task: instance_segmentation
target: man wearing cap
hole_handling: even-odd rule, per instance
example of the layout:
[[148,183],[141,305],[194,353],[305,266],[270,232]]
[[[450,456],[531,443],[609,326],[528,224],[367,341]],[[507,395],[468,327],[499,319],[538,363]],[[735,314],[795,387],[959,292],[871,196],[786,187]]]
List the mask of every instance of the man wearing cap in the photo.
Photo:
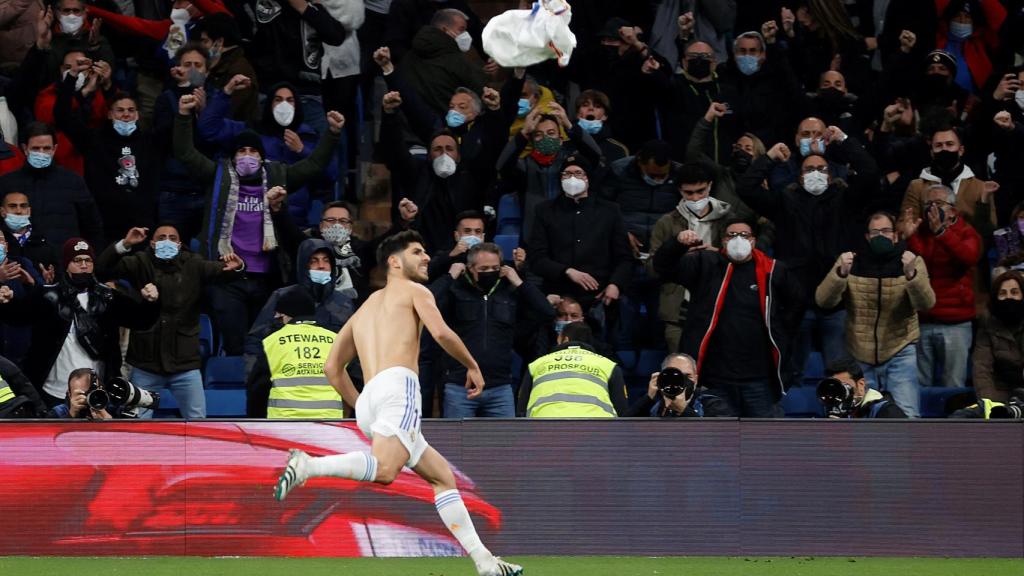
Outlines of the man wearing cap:
[[329,163],[345,120],[340,113],[333,111],[326,113],[329,127],[310,156],[292,165],[267,160],[261,137],[253,131],[244,131],[236,137],[233,154],[216,161],[207,158],[195,149],[193,138],[193,117],[197,104],[195,96],[186,94],[179,100],[179,113],[175,121],[173,143],[175,156],[201,181],[210,183],[206,195],[206,211],[199,235],[200,253],[212,261],[228,254],[236,253],[246,262],[246,271],[238,281],[211,288],[209,295],[215,321],[222,334],[225,352],[230,355],[241,355],[246,331],[274,287],[286,283],[294,268],[290,258],[278,248],[289,215],[284,206],[288,190],[297,190],[322,173]]
[[910,96],[915,108],[921,112],[921,117],[925,117],[936,108],[949,109],[957,118],[963,112],[968,98],[968,93],[955,82],[958,72],[957,59],[946,50],[933,50],[927,54],[922,67],[920,61],[910,52],[901,49],[886,66],[885,74],[880,85],[886,92],[883,102],[891,102],[898,96]]
[[145,284],[140,293],[121,285],[99,284],[94,275],[94,247],[82,238],[71,238],[64,243],[62,251],[63,270],[57,284],[37,291],[33,313],[36,319],[33,325],[32,341],[24,364],[26,375],[40,391],[44,401],[50,408],[65,401],[69,373],[78,368],[90,368],[97,372],[103,381],[119,373],[122,361],[118,327],[142,330],[151,327],[159,317],[158,290],[152,283]]
[[314,319],[315,305],[311,296],[300,287],[289,287],[277,299],[274,318],[282,324],[280,328],[265,337],[255,365],[247,381],[248,394],[247,415],[254,418],[297,418],[338,419],[343,417],[343,404],[341,396],[330,384],[324,372],[324,366],[336,334],[318,325]]
[[541,203],[536,207],[534,225],[528,241],[531,271],[543,278],[544,293],[573,296],[586,310],[599,301],[607,305],[617,301],[631,279],[632,252],[629,244],[625,221],[617,205],[590,195],[588,176],[590,165],[579,156],[570,156],[561,167],[561,196]]
[[[200,302],[204,285],[233,280],[245,266],[237,254],[224,255],[221,262],[211,262],[190,251],[181,251],[182,241],[178,230],[174,225],[162,224],[150,234],[147,228],[131,228],[121,241],[108,247],[100,256],[97,266],[102,277],[129,281],[133,287],[142,287],[149,283],[155,285],[162,296],[159,300],[160,321],[147,330],[132,330],[126,360],[132,367],[131,380],[138,386],[152,392],[162,392],[166,387],[174,396],[184,418],[204,418],[206,414],[199,343]],[[139,409],[139,417],[146,418],[153,416],[150,409]],[[149,241],[144,249],[133,252],[133,248],[144,244],[148,235]]]

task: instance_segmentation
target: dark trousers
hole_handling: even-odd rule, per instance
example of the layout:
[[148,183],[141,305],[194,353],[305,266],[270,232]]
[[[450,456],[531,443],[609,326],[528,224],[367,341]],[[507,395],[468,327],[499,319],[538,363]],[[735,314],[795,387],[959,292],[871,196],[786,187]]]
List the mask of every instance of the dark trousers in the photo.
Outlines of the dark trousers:
[[273,289],[268,274],[245,274],[243,277],[229,283],[213,285],[207,289],[212,318],[220,334],[225,355],[242,355],[247,332],[262,308],[266,303]]
[[[718,380],[702,377],[700,383],[707,388],[705,396],[716,398],[717,402],[709,403],[705,401],[705,416],[761,418],[783,418],[783,412],[779,401],[778,384],[769,379],[730,381]],[[714,410],[709,409],[714,405]]]
[[160,194],[159,207],[159,221],[175,225],[179,233],[180,239],[185,246],[189,245],[191,239],[198,236],[203,216],[204,204],[204,194],[181,194],[162,190]]

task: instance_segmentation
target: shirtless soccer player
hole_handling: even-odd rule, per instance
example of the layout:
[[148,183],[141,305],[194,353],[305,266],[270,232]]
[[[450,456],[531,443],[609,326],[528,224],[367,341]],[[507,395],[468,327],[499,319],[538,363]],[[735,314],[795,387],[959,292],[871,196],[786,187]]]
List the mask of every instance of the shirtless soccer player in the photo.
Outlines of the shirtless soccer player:
[[[373,293],[339,332],[325,366],[327,378],[348,403],[356,407],[358,427],[372,440],[372,451],[314,458],[299,450],[292,450],[285,469],[277,483],[275,497],[282,501],[290,491],[312,477],[329,476],[388,484],[394,481],[404,466],[409,466],[434,488],[436,508],[443,522],[473,559],[479,574],[486,576],[514,576],[522,574],[522,568],[493,556],[481,541],[457,489],[454,476],[446,460],[426,442],[420,432],[420,389],[417,372],[421,330],[424,325],[439,345],[467,368],[467,396],[474,399],[482,392],[484,381],[479,367],[457,335],[445,324],[430,291],[420,283],[426,282],[429,257],[417,232],[408,231],[389,237],[380,245],[379,258],[386,261],[388,274],[386,287]],[[359,357],[366,383],[362,395],[357,392],[345,371],[345,367],[355,356]]]

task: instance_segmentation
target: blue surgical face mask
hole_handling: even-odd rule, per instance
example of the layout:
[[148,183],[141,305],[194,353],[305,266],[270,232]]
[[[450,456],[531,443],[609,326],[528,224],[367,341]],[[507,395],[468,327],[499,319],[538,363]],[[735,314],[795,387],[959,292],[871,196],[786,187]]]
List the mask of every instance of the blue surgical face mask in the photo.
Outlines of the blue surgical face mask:
[[4,245],[0,244],[0,262],[2,262],[6,259],[7,255],[7,247]]
[[30,166],[37,169],[41,169],[49,167],[52,162],[53,156],[42,152],[32,151],[27,155],[27,161]]
[[951,22],[949,28],[949,35],[960,40],[970,37],[973,32],[973,24],[971,23]]
[[597,120],[579,119],[578,122],[579,126],[586,132],[590,134],[595,134],[601,131],[603,125],[603,121]]
[[30,225],[30,217],[26,215],[12,214],[7,214],[4,219],[8,228],[13,231],[17,231],[25,228]]
[[450,109],[446,115],[446,124],[451,128],[457,128],[465,124],[466,120],[466,116],[459,112],[455,110]]
[[179,247],[178,243],[168,240],[160,240],[155,243],[154,252],[157,258],[163,260],[169,260],[175,258],[179,252]]
[[459,239],[460,242],[464,242],[470,248],[471,248],[483,242],[483,240],[476,236],[461,236]]
[[113,122],[113,129],[120,135],[126,137],[134,133],[137,127],[135,121],[128,122],[114,119]]
[[518,111],[517,113],[519,117],[523,117],[528,114],[531,109],[530,101],[526,98],[522,98],[518,100]]
[[735,57],[736,64],[741,73],[748,76],[757,72],[760,68],[760,62],[758,56],[746,55],[740,55]]
[[316,284],[321,285],[326,285],[330,283],[331,279],[331,271],[315,270],[309,270],[309,274],[310,280]]
[[642,175],[643,180],[647,185],[654,186],[659,186],[665,184],[668,178],[655,179],[646,174]]
[[819,138],[815,139],[809,138],[800,138],[799,145],[801,155],[805,157],[813,153],[824,153],[825,146],[823,139]]

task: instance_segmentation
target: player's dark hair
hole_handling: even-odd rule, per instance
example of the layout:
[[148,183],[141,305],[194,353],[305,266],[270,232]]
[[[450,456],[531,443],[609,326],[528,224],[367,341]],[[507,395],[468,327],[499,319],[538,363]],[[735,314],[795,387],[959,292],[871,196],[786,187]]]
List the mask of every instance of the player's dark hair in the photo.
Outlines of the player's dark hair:
[[377,259],[379,264],[385,264],[388,258],[392,255],[399,254],[405,250],[410,244],[417,243],[425,246],[423,239],[419,233],[413,230],[406,230],[393,235],[385,239],[379,246],[377,250]]

